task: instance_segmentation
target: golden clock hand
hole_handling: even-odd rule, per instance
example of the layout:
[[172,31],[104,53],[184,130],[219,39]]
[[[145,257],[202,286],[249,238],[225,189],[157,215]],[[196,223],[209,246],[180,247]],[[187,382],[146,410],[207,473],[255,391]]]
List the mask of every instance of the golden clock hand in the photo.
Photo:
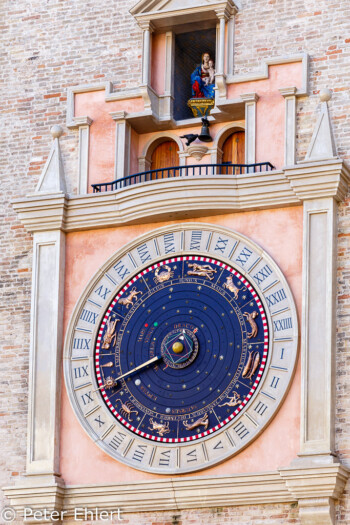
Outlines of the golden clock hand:
[[145,367],[162,359],[162,356],[156,356],[129,371],[121,375],[114,380],[114,385],[108,384],[107,380],[104,384],[94,391],[95,392],[106,386],[110,387],[116,385],[119,380]]
[[153,363],[154,363],[162,358],[162,356],[156,356],[151,359],[147,361],[127,372],[115,379],[115,383],[116,383],[121,379]]

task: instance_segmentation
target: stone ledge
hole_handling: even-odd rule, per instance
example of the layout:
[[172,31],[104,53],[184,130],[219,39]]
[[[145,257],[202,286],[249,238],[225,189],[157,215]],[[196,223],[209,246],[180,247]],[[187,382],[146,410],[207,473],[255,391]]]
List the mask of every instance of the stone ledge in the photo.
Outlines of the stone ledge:
[[[63,499],[61,508],[68,511],[68,515],[73,514],[74,508],[78,507],[95,508],[110,510],[121,508],[123,512],[158,511],[224,506],[289,502],[296,501],[286,487],[285,482],[277,472],[229,476],[215,478],[211,477],[168,478],[154,481],[93,485],[68,486],[64,488],[57,486],[57,490]],[[3,488],[5,495],[9,498],[11,506],[19,513],[26,506],[39,509],[44,507],[51,508],[57,498],[52,485],[37,484],[34,480],[28,480],[28,484],[24,485]]]
[[324,161],[308,163],[301,163],[295,166],[289,167],[285,169],[285,174],[290,183],[291,187],[294,191],[297,197],[302,200],[326,197],[333,197],[338,201],[344,200],[348,190],[350,172],[344,162],[336,158],[328,161]]
[[155,220],[192,218],[206,213],[213,214],[220,214],[299,205],[306,199],[333,197],[340,202],[348,192],[349,172],[340,158],[331,161],[293,166],[282,171],[276,171],[253,174],[180,177],[150,181],[127,187],[117,191],[75,196],[69,196],[62,193],[56,194],[32,194],[17,200],[13,204],[19,218],[29,232],[33,232],[60,229],[67,232],[118,226],[124,224],[143,223]]
[[319,467],[303,468],[283,468],[278,471],[215,477],[206,476],[200,477],[179,477],[129,483],[66,486],[55,483],[45,483],[27,477],[27,484],[3,488],[4,493],[9,499],[10,505],[20,514],[26,506],[35,509],[47,508],[52,509],[58,507],[66,512],[67,517],[73,515],[74,508],[81,507],[92,509],[115,510],[119,507],[123,513],[129,512],[179,510],[191,508],[200,508],[298,502],[308,509],[308,514],[316,501],[321,502],[323,511],[334,499],[340,498],[349,472],[339,464]]

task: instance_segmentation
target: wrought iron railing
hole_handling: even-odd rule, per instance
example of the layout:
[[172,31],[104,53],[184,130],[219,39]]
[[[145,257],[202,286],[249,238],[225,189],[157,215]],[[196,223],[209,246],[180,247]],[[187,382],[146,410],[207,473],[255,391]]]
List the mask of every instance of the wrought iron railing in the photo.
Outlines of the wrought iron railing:
[[146,171],[127,176],[107,183],[92,184],[93,192],[96,193],[104,191],[113,191],[144,182],[175,177],[208,176],[218,175],[217,176],[225,175],[253,173],[258,173],[268,171],[275,169],[273,165],[269,162],[264,163],[246,164],[232,164],[228,163],[218,164],[204,164],[180,166],[151,170]]

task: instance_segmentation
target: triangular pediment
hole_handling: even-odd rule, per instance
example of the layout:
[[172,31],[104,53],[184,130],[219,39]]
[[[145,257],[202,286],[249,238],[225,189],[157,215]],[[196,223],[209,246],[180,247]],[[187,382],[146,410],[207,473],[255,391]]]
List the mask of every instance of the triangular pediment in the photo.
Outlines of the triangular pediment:
[[166,11],[181,10],[185,8],[192,8],[207,6],[211,5],[218,4],[217,0],[152,0],[140,0],[130,11],[134,16],[147,13],[157,13]]
[[234,14],[237,10],[237,6],[233,0],[226,0],[222,1],[214,0],[140,0],[129,12],[139,21],[144,20],[148,20],[152,21],[163,18],[172,17],[172,23],[176,22],[173,17],[178,17],[179,23],[182,22],[181,18],[186,14],[199,12],[205,14],[214,14],[219,11],[227,13],[227,15]]

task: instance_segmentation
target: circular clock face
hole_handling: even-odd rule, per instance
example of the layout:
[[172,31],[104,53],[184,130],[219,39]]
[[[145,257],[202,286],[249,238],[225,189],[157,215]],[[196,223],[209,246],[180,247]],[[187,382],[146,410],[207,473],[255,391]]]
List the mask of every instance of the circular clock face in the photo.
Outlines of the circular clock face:
[[159,473],[180,473],[203,469],[236,454],[259,434],[276,412],[286,392],[292,376],[297,354],[297,323],[294,305],[287,283],[274,262],[256,245],[244,237],[224,229],[199,229],[198,225],[188,225],[169,230],[158,230],[127,247],[106,263],[86,289],[73,314],[67,336],[65,350],[65,377],[71,403],[82,425],[101,448],[116,459],[136,468]]
[[95,371],[100,391],[109,410],[123,426],[137,435],[150,440],[168,443],[180,443],[192,441],[214,434],[236,418],[252,397],[262,377],[269,352],[269,333],[265,310],[253,286],[233,267],[216,259],[186,255],[163,260],[146,268],[128,281],[112,301],[101,323],[95,351]]

